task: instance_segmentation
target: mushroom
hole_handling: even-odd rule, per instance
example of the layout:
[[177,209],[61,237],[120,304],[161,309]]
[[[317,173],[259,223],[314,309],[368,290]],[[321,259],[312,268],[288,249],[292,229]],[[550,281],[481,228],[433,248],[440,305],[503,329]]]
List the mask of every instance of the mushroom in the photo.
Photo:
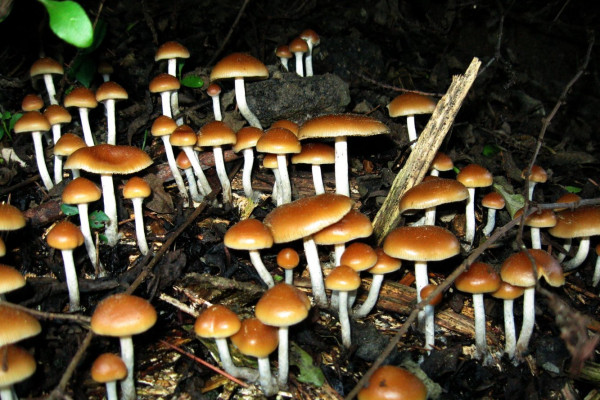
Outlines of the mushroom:
[[62,221],[55,225],[48,233],[46,237],[49,246],[61,251],[65,270],[66,281],[69,294],[69,311],[74,312],[80,310],[80,298],[77,277],[73,255],[73,250],[84,243],[84,238],[79,228],[68,221]]
[[106,276],[106,272],[97,255],[96,247],[91,233],[88,212],[88,204],[93,202],[99,200],[102,195],[102,191],[91,181],[86,178],[80,177],[74,179],[65,186],[62,195],[62,202],[65,204],[76,204],[79,212],[80,228],[84,238],[84,243],[90,260],[98,276],[102,277]]
[[299,255],[295,249],[289,248],[285,248],[280,250],[277,256],[277,262],[278,266],[284,269],[285,279],[284,277],[284,282],[290,285],[293,285],[293,269],[297,267],[300,261]]
[[573,210],[567,210],[560,212],[557,216],[557,222],[555,226],[549,229],[549,233],[554,236],[565,239],[581,237],[578,250],[575,256],[570,260],[562,264],[566,272],[567,271],[574,269],[581,265],[586,258],[589,251],[590,243],[590,236],[600,235],[600,207],[596,206],[589,206],[580,208]]
[[469,266],[468,270],[459,275],[455,281],[455,285],[458,290],[472,294],[473,300],[475,327],[476,358],[481,359],[485,359],[487,352],[486,333],[485,312],[483,298],[483,293],[491,293],[496,291],[500,288],[501,282],[500,277],[496,271],[491,265],[481,262],[475,262]]
[[279,283],[265,292],[256,305],[255,310],[256,318],[260,320],[263,324],[278,327],[279,344],[278,351],[278,380],[279,386],[283,388],[287,386],[289,370],[289,327],[298,323],[306,318],[310,309],[310,301],[305,294],[293,286],[283,283]]
[[[15,343],[37,335],[41,332],[41,326],[38,320],[28,313],[9,306],[0,304],[0,319],[3,323],[0,327],[0,349],[7,345]],[[0,350],[0,375],[2,371],[2,350]]]
[[[544,210],[540,210],[530,215],[525,219],[524,224],[530,227],[531,231],[531,243],[533,249],[541,249],[541,241],[540,228],[550,228],[556,226],[557,220],[555,213],[549,209]],[[521,218],[524,209],[520,208],[514,215],[513,218]]]
[[222,121],[222,116],[220,102],[219,98],[221,92],[221,88],[217,83],[213,83],[208,86],[207,90],[207,94],[212,98],[213,109],[214,115],[216,121]]
[[513,307],[515,299],[523,295],[525,289],[522,287],[518,287],[502,281],[499,289],[490,294],[494,297],[503,300],[504,333],[505,339],[505,347],[504,351],[510,359],[514,359],[516,348],[516,334],[514,316]]
[[275,50],[275,54],[280,60],[283,67],[286,72],[289,72],[288,61],[290,59],[293,57],[292,53],[290,50],[288,45],[279,45]]
[[[528,181],[528,200],[531,201],[533,200],[534,189],[537,183],[545,183],[547,180],[547,174],[545,170],[541,167],[537,165],[533,165],[531,169],[531,173],[529,174]],[[522,171],[521,176],[524,180],[527,173],[527,169]]]
[[347,350],[351,345],[351,330],[348,312],[348,293],[359,288],[361,282],[359,274],[351,267],[344,265],[340,265],[332,270],[325,280],[325,286],[326,288],[338,293],[339,301],[339,318],[341,329],[342,343]]
[[290,130],[294,135],[298,136],[299,130],[299,125],[292,121],[285,119],[281,119],[283,120],[278,120],[272,123],[270,127],[271,128],[284,128]]
[[21,105],[23,111],[40,111],[44,106],[44,102],[42,98],[36,94],[27,94],[23,99]]
[[287,243],[295,240],[302,239],[311,280],[312,291],[316,304],[322,307],[327,307],[327,299],[324,288],[323,275],[316,245],[312,237],[318,231],[342,219],[351,209],[354,202],[346,196],[333,194],[324,194],[311,197],[303,198],[276,208],[265,217],[263,222],[271,231],[275,243]]
[[173,150],[169,138],[172,133],[177,127],[175,121],[170,117],[163,115],[157,118],[153,123],[151,129],[151,134],[156,137],[160,137],[162,139],[165,149],[165,151],[170,169],[174,178],[181,197],[182,197],[184,206],[185,207],[189,206],[189,199],[183,179],[177,167]]
[[193,201],[198,203],[202,201],[203,198],[198,191],[198,187],[196,181],[196,177],[193,172],[192,165],[189,159],[184,151],[180,151],[176,158],[176,163],[178,168],[183,170],[186,176],[191,197]]
[[[61,137],[61,124],[71,123],[72,118],[69,112],[63,107],[59,105],[51,105],[46,108],[43,114],[51,125],[53,136],[53,142],[55,147]],[[58,185],[62,180],[62,160],[61,156],[55,153],[54,160],[54,180]]]
[[41,137],[41,132],[50,130],[51,127],[49,122],[39,111],[31,111],[24,114],[15,124],[13,129],[15,133],[30,133],[33,139],[36,161],[41,178],[47,190],[51,190],[54,186],[46,165]]
[[439,176],[439,172],[443,172],[453,170],[454,166],[452,159],[444,153],[440,152],[437,152],[431,164],[430,169],[430,175],[435,176]]
[[64,97],[64,108],[74,107],[78,107],[83,135],[83,136],[87,146],[94,146],[95,141],[91,131],[89,120],[89,110],[97,107],[98,103],[94,94],[90,89],[83,87],[79,87],[74,89]]
[[[281,185],[281,179],[278,167],[278,162],[276,154],[265,154],[263,158],[263,167],[270,169],[273,173],[274,177],[274,181],[272,193],[272,201],[275,205],[280,206],[284,204],[283,199]],[[286,167],[287,165],[287,157],[286,159]]]
[[103,299],[97,306],[91,318],[91,330],[98,335],[119,337],[121,350],[121,357],[127,368],[127,376],[121,383],[122,400],[132,400],[136,399],[134,376],[134,350],[132,336],[147,331],[156,323],[157,315],[155,308],[145,299],[124,293],[118,293]]
[[232,149],[236,153],[243,151],[244,160],[242,182],[245,196],[254,200],[257,200],[259,194],[254,192],[251,179],[254,160],[254,148],[259,140],[263,136],[263,132],[260,128],[246,126],[240,129],[236,134],[236,142]]
[[124,100],[128,99],[128,95],[124,88],[115,82],[105,82],[96,90],[96,100],[99,102],[104,102],[106,110],[107,126],[107,143],[114,145],[116,144],[116,127],[115,104],[116,100]]
[[228,373],[234,376],[239,377],[253,381],[256,379],[256,372],[248,368],[238,367],[232,361],[227,342],[227,338],[232,336],[239,331],[241,327],[241,323],[237,315],[226,307],[221,305],[211,305],[203,311],[197,318],[194,325],[194,332],[200,337],[205,338],[214,339],[218,349],[220,359],[224,369]]
[[296,73],[301,77],[305,76],[304,75],[303,58],[304,54],[308,52],[309,48],[307,42],[299,37],[293,39],[289,44],[289,50],[294,54],[296,63],[295,64]]
[[305,58],[306,68],[306,76],[309,77],[313,76],[313,72],[312,57],[314,47],[320,44],[320,38],[318,34],[314,30],[310,29],[306,29],[300,33],[300,38],[305,40],[308,46],[308,53]]
[[219,121],[212,121],[203,126],[198,133],[197,141],[197,145],[201,147],[212,147],[217,175],[221,184],[222,188],[223,203],[227,205],[231,205],[232,201],[231,185],[227,173],[224,160],[222,146],[227,145],[234,145],[236,142],[236,136],[232,129],[223,122]]
[[290,131],[284,128],[277,127],[268,129],[259,139],[256,144],[256,151],[265,153],[276,154],[277,156],[278,167],[282,192],[281,195],[284,204],[291,202],[292,197],[290,180],[287,168],[287,163],[286,154],[300,153],[301,146],[297,137]]
[[268,78],[269,73],[265,65],[255,58],[247,54],[241,53],[233,53],[220,60],[213,68],[210,75],[211,82],[223,79],[234,79],[236,101],[240,112],[250,125],[262,129],[261,123],[248,107],[245,94],[244,79],[264,79]]
[[13,397],[13,385],[26,379],[33,375],[36,369],[36,360],[27,351],[17,346],[10,345],[0,349],[0,354],[2,354],[4,368],[0,368],[0,398],[3,400],[17,400],[16,394]]
[[320,194],[325,193],[321,170],[321,165],[326,164],[335,164],[335,149],[327,144],[321,143],[308,143],[302,146],[300,153],[293,155],[291,160],[293,164],[310,164],[312,169],[312,174],[315,190],[315,194]]
[[145,180],[139,177],[133,177],[127,181],[127,182],[123,188],[123,197],[126,199],[131,199],[133,204],[136,233],[138,247],[142,255],[147,255],[149,251],[148,245],[146,240],[142,206],[144,199],[150,196],[151,192],[151,187]]
[[[159,47],[155,55],[155,61],[168,60],[167,73],[175,78],[177,75],[177,58],[186,59],[190,57],[189,49],[179,43],[174,41],[170,41],[163,44]],[[171,94],[170,102],[174,115],[179,116],[179,111],[178,94],[176,91]],[[183,117],[177,117],[177,125],[183,124]]]
[[390,365],[379,367],[372,375],[369,380],[368,386],[360,390],[357,396],[358,400],[379,400],[383,399],[412,400],[426,400],[428,395],[427,388],[420,379],[410,372],[402,368]]
[[102,76],[103,82],[107,82],[110,81],[110,75],[113,74],[114,70],[111,64],[104,60],[99,62],[97,68],[97,72]]
[[0,231],[8,231],[17,230],[22,228],[26,225],[26,221],[24,215],[19,209],[14,206],[7,203],[0,203]]
[[349,114],[332,114],[314,118],[305,122],[299,129],[298,138],[302,140],[310,138],[325,137],[335,137],[335,167],[336,193],[350,196],[348,176],[348,165],[347,136],[368,136],[389,133],[389,128],[379,121],[369,117],[361,115]]
[[211,186],[206,177],[201,166],[194,148],[197,142],[197,136],[193,129],[187,125],[180,125],[174,130],[169,137],[169,143],[173,146],[182,148],[191,164],[194,172],[198,179],[197,183],[201,193],[204,196],[208,195],[212,190]]
[[487,237],[491,234],[495,226],[495,221],[496,211],[505,208],[505,200],[499,193],[495,192],[491,192],[482,197],[482,206],[488,209],[487,222],[485,226],[482,230],[482,233]]
[[278,331],[275,327],[266,325],[256,318],[249,318],[241,322],[241,326],[238,332],[231,337],[231,341],[239,350],[244,355],[258,358],[259,380],[260,384],[265,396],[273,396],[279,391],[276,383],[272,376],[270,367],[269,356],[277,347],[279,342]]
[[[441,291],[438,295],[431,299],[424,308],[424,322],[425,348],[428,352],[433,349],[435,341],[435,331],[434,308],[442,301],[442,295]],[[421,291],[420,295],[422,299],[426,299],[438,286],[434,284],[427,284]]]
[[142,150],[132,146],[102,144],[96,146],[81,148],[70,155],[65,164],[65,168],[74,169],[81,169],[91,173],[100,174],[103,194],[104,207],[104,211],[109,220],[106,228],[105,233],[109,246],[115,246],[118,241],[118,221],[116,203],[113,179],[112,174],[132,174],[144,169],[152,164],[151,158]]
[[180,84],[179,80],[175,77],[171,75],[163,73],[153,78],[149,85],[149,89],[151,93],[159,93],[161,97],[162,110],[162,114],[167,117],[173,118],[170,100],[171,94],[177,92],[180,88]]
[[492,174],[485,168],[475,164],[471,164],[464,167],[458,174],[456,179],[461,183],[468,188],[469,194],[469,199],[466,206],[466,228],[464,240],[466,243],[467,250],[471,248],[475,235],[476,226],[475,213],[475,188],[491,186],[493,182]]
[[38,59],[31,67],[30,72],[31,79],[39,75],[43,75],[44,80],[50,103],[51,104],[58,104],[56,97],[56,91],[53,82],[52,78],[52,74],[64,75],[64,70],[63,66],[56,61],[50,58],[47,57]]
[[[572,193],[566,193],[558,198],[555,202],[558,203],[574,203],[580,201],[581,197],[576,194]],[[564,251],[561,251],[559,255],[557,256],[557,260],[562,263],[562,262],[566,257],[570,250],[572,246],[572,239],[566,239],[562,247]],[[558,213],[567,209],[568,208],[558,208],[553,211]]]
[[127,375],[127,367],[120,357],[111,353],[103,353],[92,363],[91,374],[93,380],[99,383],[104,383],[106,387],[106,394],[107,400],[118,400],[117,392],[116,381],[124,379]]
[[[62,163],[62,159],[71,155],[75,151],[83,147],[87,147],[87,146],[83,139],[80,137],[71,133],[66,133],[54,144],[54,155],[60,159],[60,167],[61,169],[60,174],[62,179],[63,168]],[[72,175],[73,179],[79,178],[80,174],[78,169],[72,169]]]
[[[377,255],[372,247],[366,243],[356,242],[347,247],[341,257],[339,265],[345,265],[350,267],[355,271],[360,274],[360,272],[371,268],[377,263]],[[353,290],[348,293],[348,301],[347,299],[348,308],[352,307],[356,299],[357,290]],[[332,293],[332,306],[338,304],[334,300],[337,296],[334,297]]]
[[429,97],[416,93],[409,92],[400,95],[393,99],[387,106],[390,117],[395,118],[395,117],[406,116],[407,120],[407,125],[409,140],[412,149],[414,146],[418,137],[415,125],[415,115],[420,114],[432,114],[436,106],[436,102]]
[[[5,300],[5,294],[25,286],[26,282],[24,276],[16,269],[10,266],[4,264],[0,264],[0,301]],[[1,244],[4,244],[3,240]]]
[[260,255],[259,250],[271,248],[273,244],[273,236],[267,227],[261,222],[255,219],[247,219],[237,223],[226,232],[224,238],[224,243],[226,247],[239,250],[245,250],[249,251],[250,258],[253,265],[264,283],[270,288],[274,286],[274,282],[273,278],[262,262]]

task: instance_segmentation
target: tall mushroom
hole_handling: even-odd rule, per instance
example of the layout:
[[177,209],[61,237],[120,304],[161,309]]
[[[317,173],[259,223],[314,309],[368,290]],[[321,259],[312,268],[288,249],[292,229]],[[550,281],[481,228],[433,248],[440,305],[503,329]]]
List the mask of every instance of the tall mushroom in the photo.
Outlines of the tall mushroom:
[[116,144],[116,123],[115,102],[118,100],[124,100],[128,99],[128,94],[124,88],[117,83],[108,81],[102,84],[96,91],[96,101],[104,103],[106,109],[107,127],[107,143],[114,145]]
[[[435,320],[434,316],[435,306],[441,302],[442,298],[442,293],[440,292],[437,296],[433,297],[424,308],[424,322],[425,348],[428,352],[433,349],[435,341]],[[434,284],[427,284],[421,291],[420,295],[422,299],[427,299],[438,286]]]
[[97,107],[98,103],[94,94],[90,89],[83,87],[77,87],[65,96],[63,104],[65,108],[78,107],[83,135],[85,141],[88,146],[93,146],[95,142],[91,129],[89,121],[89,110]]
[[596,206],[589,206],[580,208],[573,210],[567,210],[562,212],[557,215],[557,224],[553,227],[549,229],[549,233],[553,236],[566,239],[569,238],[581,238],[578,250],[575,256],[570,260],[563,263],[563,267],[567,271],[574,269],[581,265],[588,255],[590,244],[590,236],[600,235],[600,207]]
[[240,129],[236,134],[236,142],[232,149],[236,153],[243,151],[244,160],[242,182],[245,196],[254,200],[258,200],[258,193],[255,193],[252,187],[252,171],[254,163],[254,149],[257,143],[264,133],[260,128],[246,126]]
[[[528,184],[528,200],[531,201],[533,200],[534,189],[537,183],[545,183],[548,177],[546,171],[541,167],[537,165],[532,165],[531,172],[527,178]],[[527,169],[522,171],[521,177],[525,179],[527,173]]]
[[176,158],[176,163],[178,168],[183,170],[186,176],[191,197],[194,202],[201,202],[204,197],[200,195],[196,181],[196,177],[194,174],[191,163],[184,151],[180,151]]
[[342,342],[345,348],[349,348],[351,345],[351,329],[348,311],[348,293],[359,288],[361,282],[359,274],[351,267],[344,265],[340,265],[333,269],[325,279],[325,284],[326,288],[338,293],[339,301],[339,314],[338,314],[341,327]]
[[136,233],[138,247],[142,255],[148,255],[149,249],[146,239],[142,207],[144,199],[150,196],[151,192],[151,187],[145,180],[139,177],[133,177],[127,181],[123,188],[123,197],[126,199],[131,199],[133,204]]
[[211,82],[224,79],[234,79],[235,83],[235,91],[236,101],[241,114],[248,122],[252,126],[262,129],[261,123],[248,107],[245,94],[244,79],[265,79],[269,77],[269,72],[264,64],[250,55],[242,53],[233,53],[220,60],[212,69],[210,77]]
[[[555,213],[549,209],[544,210],[540,210],[532,214],[525,218],[524,225],[530,227],[531,241],[531,247],[534,249],[541,249],[541,239],[540,228],[550,228],[556,226],[557,220]],[[521,218],[524,210],[521,208],[514,214],[513,219]]]
[[415,125],[415,115],[420,114],[432,114],[437,104],[429,97],[416,93],[404,93],[393,99],[387,106],[390,117],[395,118],[395,117],[406,116],[407,120],[407,125],[409,140],[411,143],[411,148],[413,148],[418,137]]
[[[44,112],[44,115],[52,127],[53,137],[53,142],[55,147],[61,137],[61,125],[66,124],[71,122],[72,118],[69,112],[63,107],[59,105],[49,105]],[[62,158],[55,153],[54,162],[54,180],[58,185],[62,180]]]
[[[60,159],[60,173],[62,177],[63,171],[63,159],[71,155],[75,151],[83,147],[87,147],[87,146],[83,139],[79,136],[75,135],[71,133],[66,133],[55,143],[54,150],[54,155]],[[77,178],[81,175],[78,169],[72,169],[72,175],[73,179]]]
[[[168,61],[167,71],[169,75],[176,77],[177,75],[177,58],[186,59],[190,57],[189,51],[186,47],[175,41],[170,41],[161,45],[158,49],[155,55],[155,61],[166,60]],[[176,91],[171,94],[170,103],[174,114],[177,118],[177,125],[183,124],[183,117],[179,116],[179,105],[177,92]]]
[[290,285],[293,285],[293,269],[297,267],[300,261],[299,255],[295,249],[289,248],[284,248],[280,250],[277,256],[277,263],[280,268],[284,269],[284,282]]
[[283,67],[286,72],[289,72],[288,60],[292,58],[293,56],[291,51],[290,50],[288,45],[279,45],[275,50],[275,54],[280,60]]
[[335,167],[336,193],[350,196],[348,173],[349,166],[348,162],[347,139],[348,136],[368,136],[389,133],[389,128],[379,121],[367,116],[352,114],[332,114],[314,118],[305,122],[299,129],[298,138],[302,140],[310,138],[335,138]]
[[300,153],[293,155],[291,160],[293,164],[310,164],[312,169],[312,174],[315,190],[315,194],[320,194],[325,193],[325,190],[322,177],[321,166],[322,165],[335,163],[335,151],[333,147],[323,143],[308,143],[302,146]]
[[210,184],[207,179],[199,162],[197,154],[194,149],[194,147],[197,143],[198,137],[192,128],[187,125],[180,125],[174,130],[169,137],[169,143],[173,146],[182,148],[191,164],[194,172],[197,177],[197,183],[201,193],[204,196],[208,195],[212,190]]
[[469,194],[469,199],[466,206],[466,228],[464,241],[467,243],[467,249],[471,249],[475,235],[476,228],[475,213],[475,189],[479,187],[487,187],[492,185],[493,181],[492,175],[488,170],[481,166],[475,164],[471,164],[464,167],[458,174],[456,179],[461,183],[468,188]]
[[295,68],[296,72],[300,77],[304,77],[303,57],[305,53],[308,53],[309,49],[307,42],[299,37],[297,37],[290,42],[288,46],[290,51],[294,54],[295,58]]
[[207,94],[212,98],[213,111],[214,115],[216,121],[222,121],[222,116],[220,102],[220,98],[221,88],[217,83],[213,83],[208,86],[207,90]]
[[40,176],[47,190],[51,190],[54,186],[46,165],[41,136],[41,132],[50,130],[51,127],[49,122],[42,114],[37,111],[31,111],[24,114],[15,124],[13,129],[15,133],[30,133],[33,140],[36,160]]
[[310,29],[306,29],[300,33],[300,38],[305,40],[308,46],[308,53],[305,58],[306,68],[306,76],[309,77],[313,76],[313,69],[312,56],[314,47],[320,44],[320,38],[318,34],[314,30]]
[[482,232],[486,237],[490,235],[495,227],[496,215],[497,210],[502,210],[505,206],[505,200],[499,193],[495,192],[491,192],[482,197],[482,206],[488,209],[487,220],[486,224],[482,230]]
[[64,75],[64,70],[63,66],[56,61],[50,58],[47,57],[38,59],[31,67],[30,72],[31,79],[39,75],[43,75],[44,80],[49,99],[50,104],[58,104],[56,97],[56,92],[54,84],[52,78],[52,74]]
[[499,289],[490,294],[494,297],[503,300],[504,335],[505,337],[505,348],[504,352],[508,355],[509,359],[513,359],[515,355],[517,338],[516,337],[516,333],[513,308],[514,302],[515,299],[523,295],[525,289],[522,287],[518,287],[502,281]]

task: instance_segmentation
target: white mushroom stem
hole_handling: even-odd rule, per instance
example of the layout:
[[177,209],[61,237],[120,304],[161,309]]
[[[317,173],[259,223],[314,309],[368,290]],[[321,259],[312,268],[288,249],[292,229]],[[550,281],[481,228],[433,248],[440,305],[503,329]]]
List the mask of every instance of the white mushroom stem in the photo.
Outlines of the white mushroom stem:
[[336,192],[337,194],[341,194],[350,197],[348,174],[348,158],[347,141],[345,135],[340,137],[336,137],[335,146],[335,170]]
[[72,312],[78,311],[80,308],[80,298],[77,278],[73,256],[73,250],[61,250],[65,271],[65,275],[69,296],[69,311]]
[[134,400],[137,398],[135,389],[134,372],[134,350],[132,336],[128,336],[124,337],[120,337],[121,357],[127,369],[127,375],[121,382],[121,390],[122,400]]
[[424,225],[430,226],[435,225],[436,209],[435,207],[430,207],[425,210],[425,216]]
[[[179,114],[178,97],[178,92],[174,91],[170,97],[170,102],[172,109],[173,114],[177,115]],[[167,71],[169,75],[176,77],[176,73],[177,59],[173,58],[174,59],[168,59],[167,67]],[[183,124],[183,117],[178,117],[175,123],[179,126]]]
[[50,74],[43,74],[44,81],[48,95],[49,99],[51,105],[57,105],[58,103],[56,97],[56,92],[55,87],[53,83],[52,75]]
[[184,146],[183,150],[190,161],[194,172],[197,177],[198,181],[197,182],[200,189],[201,194],[204,196],[208,195],[212,190],[212,189],[207,179],[199,162],[198,157],[196,153],[191,146]]
[[[427,264],[426,262],[419,261],[415,261],[415,279],[417,299],[417,303],[420,303],[422,300],[421,295],[421,291],[424,287],[428,285]],[[423,329],[424,317],[424,313],[422,309],[418,315],[418,325],[420,329]]]
[[468,188],[469,196],[466,206],[466,226],[465,237],[464,239],[467,244],[469,249],[471,248],[474,239],[475,233],[475,212],[474,208],[475,200],[475,188]]
[[438,170],[434,168],[430,171],[430,175],[433,176],[438,177],[439,175],[439,170]]
[[335,266],[337,266],[341,265],[341,258],[346,249],[345,244],[346,243],[342,243],[338,244],[335,244],[334,247],[335,258],[334,262]]
[[322,194],[325,193],[324,185],[322,177],[321,168],[321,166],[317,164],[313,164],[315,165],[312,165],[312,173],[315,190],[316,195]]
[[224,204],[231,204],[232,200],[231,185],[227,173],[224,160],[223,151],[220,146],[213,147],[213,152],[215,163],[216,172],[222,187],[222,191],[223,201]]
[[417,135],[415,123],[415,119],[414,115],[408,115],[407,118],[407,127],[409,139],[409,142],[411,142],[411,148],[415,147],[418,136]]
[[306,66],[306,76],[309,77],[313,76],[312,54],[312,51],[314,46],[310,40],[307,40],[307,43],[309,51],[307,52],[305,60]]
[[141,197],[131,198],[133,204],[134,216],[135,221],[136,235],[139,249],[142,255],[148,254],[149,250],[145,235],[145,230],[143,218],[143,211],[142,207],[144,198]]
[[590,236],[586,237],[582,237],[579,244],[578,250],[576,254],[572,259],[568,261],[563,263],[563,267],[565,271],[569,271],[578,267],[584,262],[586,258],[589,251],[590,243]]
[[11,386],[7,386],[2,388],[0,388],[0,399],[3,400],[18,400],[16,396],[13,395],[13,390],[14,392],[12,385]]
[[348,313],[348,291],[338,291],[339,301],[339,319],[341,327],[341,333],[343,346],[348,349],[351,345],[351,328]]
[[536,185],[536,182],[529,181],[528,190],[528,199],[531,203],[533,197],[534,189]]
[[593,276],[593,280],[592,283],[594,287],[597,286],[600,281],[600,256],[598,256],[596,262]]
[[570,238],[568,238],[563,245],[564,252],[562,252],[558,255],[557,260],[560,262],[562,262],[566,257],[570,250],[572,246],[572,239]]
[[513,308],[514,300],[508,299],[504,301],[504,316],[505,352],[511,360],[515,355],[516,345],[516,332],[514,318]]
[[117,389],[116,381],[110,381],[105,383],[106,389],[106,394],[107,400],[118,400]]
[[279,338],[278,351],[278,381],[279,387],[284,388],[287,386],[288,375],[289,371],[289,348],[288,333],[289,329],[286,325],[279,328],[278,333]]
[[247,104],[246,99],[244,82],[244,78],[236,78],[234,83],[235,87],[235,95],[237,104],[241,114],[248,122],[252,126],[257,128],[262,129],[260,122],[256,116],[251,112]]
[[287,168],[287,160],[285,154],[277,154],[278,167],[280,178],[280,180],[282,191],[283,204],[290,203],[292,198],[291,193],[291,185],[289,176]]
[[473,298],[474,315],[475,327],[476,356],[479,359],[483,359],[487,353],[486,332],[485,311],[484,307],[483,294],[481,293],[473,293]]
[[107,82],[110,81],[110,74],[108,74],[104,73],[106,74],[101,74],[103,81],[103,82]]
[[33,131],[32,136],[37,164],[39,173],[42,180],[47,190],[52,189],[54,185],[51,178],[49,173],[45,162],[42,141],[42,135],[40,131]]
[[223,368],[226,372],[234,376],[251,381],[256,381],[257,377],[256,371],[248,368],[242,367],[238,367],[234,364],[229,351],[228,343],[226,338],[215,338],[216,343]]
[[71,172],[72,170],[72,175],[73,179],[80,177],[80,170],[78,169],[72,169]]
[[296,64],[296,73],[301,77],[305,76],[304,75],[303,64],[303,52],[294,52]]
[[535,287],[529,287],[524,290],[523,307],[523,318],[521,330],[517,341],[516,350],[517,355],[519,356],[527,350],[530,339],[533,332],[535,320]]
[[95,142],[92,134],[88,116],[90,111],[86,108],[80,107],[79,112],[82,130],[83,132],[84,140],[87,146],[94,146]]
[[[63,172],[62,161],[62,156],[56,155],[55,153],[54,158],[54,180],[57,184],[61,182],[63,178],[62,176]],[[61,124],[56,124],[52,126],[53,138],[54,146],[57,143],[61,136]]]
[[102,196],[104,204],[104,211],[109,220],[106,226],[105,235],[107,239],[108,245],[112,247],[116,245],[118,241],[118,222],[116,200],[114,190],[114,185],[112,175],[103,175],[101,177],[101,182],[103,194]]
[[189,188],[191,197],[194,202],[200,202],[202,201],[202,197],[199,193],[198,191],[198,187],[196,183],[196,178],[191,167],[186,169],[184,169],[188,183]]
[[114,145],[116,144],[116,127],[115,104],[115,99],[108,99],[103,103],[105,103],[107,123],[107,143]]
[[257,250],[249,250],[250,259],[257,272],[265,284],[270,288],[274,287],[274,282],[273,278],[265,266],[260,256],[260,252]]
[[361,306],[353,312],[354,318],[361,318],[365,317],[369,314],[376,304],[383,281],[384,275],[382,274],[373,274],[372,280],[367,297]]
[[172,118],[172,114],[170,100],[171,91],[160,92],[161,99],[162,111],[163,115],[168,116],[166,117]]
[[87,202],[82,204],[78,204],[78,208],[80,221],[80,229],[84,238],[84,242],[88,255],[92,264],[98,275],[98,277],[102,277],[106,276],[106,272],[103,266],[98,259],[96,248],[95,244],[93,240],[90,228],[88,212],[88,207],[89,209]]
[[274,395],[278,392],[278,388],[276,383],[272,376],[270,366],[270,361],[268,357],[263,357],[256,359],[258,360],[259,378],[259,382],[265,396],[269,397]]
[[482,232],[486,237],[490,235],[495,227],[495,223],[496,209],[490,208],[489,207],[488,212],[487,222],[486,224],[482,231]]
[[272,170],[274,174],[275,180],[273,187],[272,196],[274,203],[278,206],[282,205],[283,203],[282,191],[281,186],[281,179],[279,171],[277,168],[273,168]]
[[279,57],[279,58],[284,69],[289,72],[288,59],[289,58],[283,57]]
[[429,351],[433,349],[435,341],[435,332],[434,309],[434,305],[426,305],[424,308],[424,318],[425,320],[424,324],[425,346],[425,350]]
[[293,269],[285,269],[284,272],[284,281],[286,284],[293,285]]
[[[325,308],[327,305],[327,299],[324,286],[322,268],[319,260],[317,247],[311,235],[303,239],[303,242],[307,264],[310,276],[313,295],[316,304],[320,307]],[[280,345],[281,347],[281,340]]]
[[247,198],[253,198],[254,192],[252,186],[251,178],[254,161],[254,152],[253,148],[247,148],[243,150],[244,161],[243,172],[242,180],[244,193]]
[[220,104],[220,99],[219,95],[215,95],[217,96],[211,96],[212,98],[213,109],[214,115],[216,121],[222,121],[222,116]]
[[541,240],[540,229],[536,227],[531,227],[531,233],[530,231],[531,237],[531,241],[533,250],[534,249],[541,249]]
[[174,178],[179,191],[183,199],[184,207],[189,206],[189,200],[186,189],[185,184],[181,175],[177,167],[175,158],[171,144],[170,145],[169,135],[161,136],[165,149],[165,151],[170,169]]

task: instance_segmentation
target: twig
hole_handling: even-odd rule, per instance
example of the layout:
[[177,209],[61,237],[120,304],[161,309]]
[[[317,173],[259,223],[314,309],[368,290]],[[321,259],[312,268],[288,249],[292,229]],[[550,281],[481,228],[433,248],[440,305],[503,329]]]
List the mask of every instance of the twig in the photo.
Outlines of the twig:
[[233,32],[238,24],[241,17],[246,8],[250,1],[251,0],[245,0],[241,7],[235,20],[231,26],[230,29],[225,38],[221,43],[221,45],[217,51],[213,55],[209,62],[208,61],[207,67],[213,65],[215,61],[220,55],[226,45],[230,39]]
[[65,389],[79,362],[85,353],[90,344],[93,337],[95,336],[93,332],[89,330],[86,335],[78,350],[69,364],[67,368],[63,374],[59,383],[55,389],[50,393],[48,397],[50,400],[63,398]]
[[19,189],[39,180],[40,178],[40,174],[36,174],[16,184],[4,189],[0,190],[0,196],[4,196],[5,195],[10,194]]
[[24,312],[32,315],[36,317],[41,319],[54,320],[69,320],[74,321],[83,325],[89,325],[89,324],[91,318],[80,314],[70,314],[56,313],[46,312],[34,310],[24,306],[5,301],[0,301],[0,305],[4,305]]
[[353,74],[368,82],[383,88],[386,89],[399,92],[420,94],[422,95],[436,97],[441,97],[445,94],[441,93],[427,92],[416,90],[407,89],[384,83],[371,78],[360,72],[356,71],[349,71]]

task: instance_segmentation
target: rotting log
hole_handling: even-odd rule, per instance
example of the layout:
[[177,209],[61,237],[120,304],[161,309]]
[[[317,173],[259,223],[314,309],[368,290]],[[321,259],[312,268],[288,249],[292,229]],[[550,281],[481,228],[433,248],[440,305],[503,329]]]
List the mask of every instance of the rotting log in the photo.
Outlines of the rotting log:
[[400,219],[399,201],[408,190],[422,181],[442,142],[450,129],[461,106],[476,77],[481,63],[477,58],[474,58],[464,75],[455,76],[447,92],[439,101],[429,121],[420,136],[405,165],[398,173],[382,206],[376,215],[373,222],[374,234],[378,244],[381,244],[386,235],[397,225]]

